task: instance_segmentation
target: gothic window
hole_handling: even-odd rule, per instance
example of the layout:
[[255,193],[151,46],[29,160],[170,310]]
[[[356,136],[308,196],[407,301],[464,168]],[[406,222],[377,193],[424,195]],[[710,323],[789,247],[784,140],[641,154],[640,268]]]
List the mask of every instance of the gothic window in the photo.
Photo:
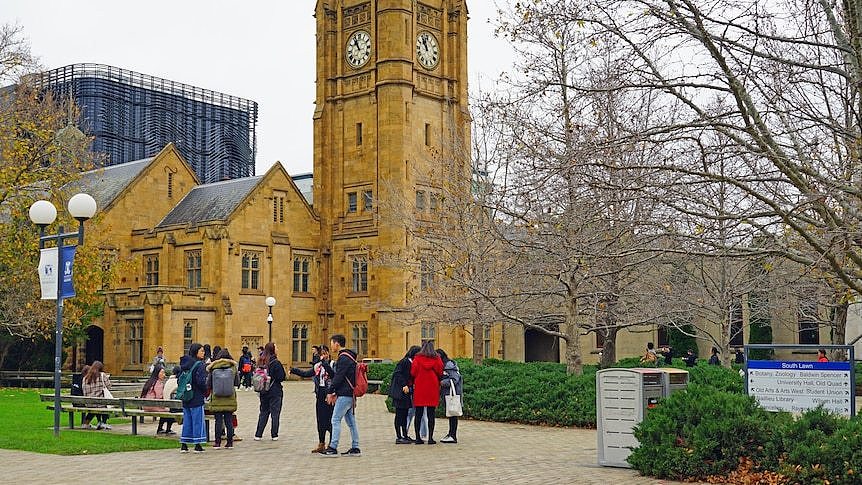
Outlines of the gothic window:
[[423,345],[427,342],[431,342],[436,348],[436,325],[432,323],[421,323],[421,342]]
[[130,350],[130,364],[139,364],[143,363],[144,356],[143,347],[143,320],[129,320],[129,334],[128,339]]
[[347,194],[348,198],[348,202],[347,213],[357,213],[357,192],[351,192]]
[[242,289],[246,289],[257,290],[261,289],[260,284],[260,262],[262,257],[262,253],[255,251],[242,251]]
[[356,255],[352,257],[352,278],[351,291],[354,293],[363,293],[368,291],[368,261],[366,255]]
[[309,293],[310,268],[310,262],[311,258],[308,256],[295,256],[293,263],[293,291],[297,293]]
[[308,334],[309,324],[305,322],[297,322],[293,324],[292,333],[292,360],[295,362],[304,362],[308,361]]
[[191,289],[202,288],[201,266],[202,260],[201,250],[190,250],[185,252],[185,266],[187,278],[187,288]]
[[159,255],[157,254],[144,255],[145,282],[147,286],[154,286],[159,285]]
[[354,349],[359,357],[368,355],[368,330],[366,322],[352,322],[352,341]]

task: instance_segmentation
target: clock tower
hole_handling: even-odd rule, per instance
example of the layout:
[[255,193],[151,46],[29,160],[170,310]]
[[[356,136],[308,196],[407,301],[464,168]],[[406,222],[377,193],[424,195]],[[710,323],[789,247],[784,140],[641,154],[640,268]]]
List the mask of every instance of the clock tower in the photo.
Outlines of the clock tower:
[[[444,176],[453,172],[441,170],[443,158],[458,159],[464,167],[469,153],[469,119],[467,100],[467,8],[465,0],[318,0],[315,13],[317,28],[316,42],[317,56],[316,103],[314,118],[314,206],[320,218],[321,248],[319,318],[323,336],[342,332],[363,357],[400,358],[409,346],[420,343],[420,325],[405,326],[403,310],[417,278],[408,270],[379,262],[375,255],[413,252],[405,230],[391,220],[395,209],[419,212],[434,210]],[[470,350],[463,337],[442,328],[434,331],[438,345],[445,345],[455,356]],[[469,169],[460,171],[469,178]]]

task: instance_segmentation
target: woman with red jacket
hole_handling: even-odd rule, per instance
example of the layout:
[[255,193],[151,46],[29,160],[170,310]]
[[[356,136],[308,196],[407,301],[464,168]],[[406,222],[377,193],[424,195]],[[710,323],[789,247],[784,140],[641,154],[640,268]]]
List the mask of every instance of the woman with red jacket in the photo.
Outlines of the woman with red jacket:
[[437,444],[433,438],[435,410],[439,403],[440,381],[443,375],[443,362],[435,351],[433,343],[429,341],[423,344],[421,350],[415,357],[411,366],[411,375],[413,379],[413,404],[416,410],[414,421],[414,426],[416,434],[416,444],[425,444],[420,435],[420,428],[422,420],[422,413],[426,413],[428,425],[428,444]]

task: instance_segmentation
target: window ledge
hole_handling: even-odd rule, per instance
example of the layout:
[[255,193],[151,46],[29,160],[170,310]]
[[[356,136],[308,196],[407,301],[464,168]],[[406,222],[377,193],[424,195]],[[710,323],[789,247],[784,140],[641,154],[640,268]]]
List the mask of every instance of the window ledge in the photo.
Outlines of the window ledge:
[[293,292],[291,297],[298,298],[315,298],[315,294],[308,292]]
[[266,293],[262,290],[256,289],[241,289],[240,291],[240,295],[250,295],[261,296],[265,294]]
[[365,292],[350,292],[345,296],[348,298],[366,298],[368,297],[368,293],[367,291]]

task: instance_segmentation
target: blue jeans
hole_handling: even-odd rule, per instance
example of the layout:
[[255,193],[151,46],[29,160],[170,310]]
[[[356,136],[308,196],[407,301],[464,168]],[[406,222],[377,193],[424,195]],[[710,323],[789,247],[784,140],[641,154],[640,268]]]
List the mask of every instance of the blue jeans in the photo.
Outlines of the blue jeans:
[[341,419],[345,419],[350,430],[352,443],[350,448],[359,448],[359,437],[353,407],[353,397],[349,396],[338,396],[334,406],[331,423],[332,425],[330,447],[337,450],[341,432]]

